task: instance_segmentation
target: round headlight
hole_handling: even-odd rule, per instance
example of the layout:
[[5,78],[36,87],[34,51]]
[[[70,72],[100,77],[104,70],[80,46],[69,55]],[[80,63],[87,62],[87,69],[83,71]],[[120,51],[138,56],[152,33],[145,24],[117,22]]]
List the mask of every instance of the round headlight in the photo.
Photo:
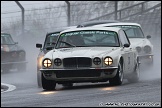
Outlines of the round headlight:
[[48,68],[49,67],[53,64],[52,63],[50,59],[44,59],[43,62],[43,66]]
[[141,51],[141,47],[137,46],[139,47],[136,47],[137,52],[140,53]]
[[57,66],[60,66],[62,63],[61,59],[57,58],[54,60],[54,64]]
[[144,50],[145,53],[150,53],[151,51],[151,47],[147,45],[146,45],[143,50]]
[[101,64],[101,59],[99,57],[95,57],[93,60],[93,62],[96,66],[97,65]]
[[107,65],[111,65],[113,63],[113,59],[110,57],[105,57],[104,59],[104,63]]

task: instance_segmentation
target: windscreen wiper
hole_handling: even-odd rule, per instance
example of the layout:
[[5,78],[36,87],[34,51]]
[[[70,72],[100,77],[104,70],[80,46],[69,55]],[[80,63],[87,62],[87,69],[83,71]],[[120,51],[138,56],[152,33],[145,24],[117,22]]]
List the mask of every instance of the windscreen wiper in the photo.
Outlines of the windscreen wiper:
[[68,45],[73,47],[77,47],[75,45],[64,41],[58,41],[58,42],[67,44]]

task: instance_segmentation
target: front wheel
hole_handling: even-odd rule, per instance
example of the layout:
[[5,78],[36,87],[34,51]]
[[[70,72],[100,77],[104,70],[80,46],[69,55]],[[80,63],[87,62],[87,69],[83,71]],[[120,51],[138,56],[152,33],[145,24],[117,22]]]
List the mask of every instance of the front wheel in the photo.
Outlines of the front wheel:
[[5,72],[6,73],[10,71],[10,68],[6,67],[4,67],[2,68],[3,72]]
[[56,86],[56,82],[53,80],[47,80],[44,76],[42,72],[42,77],[40,78],[42,78],[41,82],[42,80],[42,85],[43,89],[48,90],[54,90]]
[[110,85],[121,85],[123,81],[123,67],[122,62],[119,62],[118,67],[117,73],[115,77],[110,79],[109,80]]
[[13,65],[5,65],[3,66],[1,65],[3,72],[7,73],[8,72],[9,72],[12,66]]
[[37,71],[37,80],[38,88],[42,87],[42,75],[40,74],[43,74],[39,71]]
[[140,72],[139,65],[137,63],[134,69],[134,72],[132,74],[127,80],[132,83],[138,82],[139,80]]

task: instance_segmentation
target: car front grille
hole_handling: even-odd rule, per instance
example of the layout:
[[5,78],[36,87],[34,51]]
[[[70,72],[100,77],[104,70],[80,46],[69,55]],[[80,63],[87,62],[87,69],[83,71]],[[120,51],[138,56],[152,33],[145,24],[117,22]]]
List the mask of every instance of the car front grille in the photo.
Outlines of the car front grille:
[[2,50],[1,55],[1,62],[11,62],[24,61],[25,59],[25,57],[19,57],[19,52],[12,51],[10,52],[3,52]]
[[71,58],[64,58],[63,60],[63,64],[64,68],[73,68],[86,67],[91,67],[92,63],[92,62],[91,58],[83,57],[75,57]]

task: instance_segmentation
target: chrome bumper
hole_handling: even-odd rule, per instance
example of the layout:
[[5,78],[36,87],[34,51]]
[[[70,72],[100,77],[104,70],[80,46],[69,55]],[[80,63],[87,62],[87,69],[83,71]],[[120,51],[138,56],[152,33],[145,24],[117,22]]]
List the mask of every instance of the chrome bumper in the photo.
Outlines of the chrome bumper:
[[17,62],[7,62],[1,63],[1,65],[14,64],[18,64],[27,63],[27,61],[21,61]]

